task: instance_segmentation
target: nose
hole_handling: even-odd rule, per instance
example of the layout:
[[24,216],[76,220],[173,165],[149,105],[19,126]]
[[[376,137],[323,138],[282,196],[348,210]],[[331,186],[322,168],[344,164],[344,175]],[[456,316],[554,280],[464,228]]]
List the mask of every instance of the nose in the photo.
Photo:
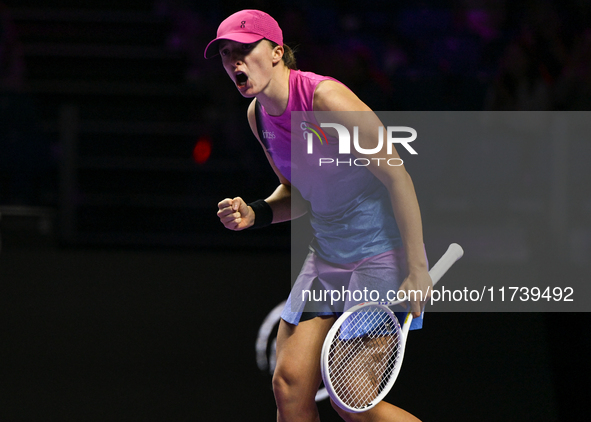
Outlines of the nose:
[[243,54],[235,49],[235,50],[232,51],[231,60],[232,63],[236,66],[237,66],[243,63]]

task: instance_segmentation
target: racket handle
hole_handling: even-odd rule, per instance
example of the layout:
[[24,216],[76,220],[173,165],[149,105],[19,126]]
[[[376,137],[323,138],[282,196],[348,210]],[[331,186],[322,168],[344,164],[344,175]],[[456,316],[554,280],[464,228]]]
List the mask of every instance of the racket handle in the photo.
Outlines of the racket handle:
[[464,252],[461,246],[456,243],[452,243],[444,254],[429,271],[433,284],[434,286],[453,264],[459,259],[463,256]]
[[[463,256],[464,252],[461,246],[456,243],[452,243],[443,255],[430,270],[429,274],[432,280],[433,285],[435,285],[454,263]],[[413,319],[412,313],[408,311],[402,329],[403,335],[406,337]]]

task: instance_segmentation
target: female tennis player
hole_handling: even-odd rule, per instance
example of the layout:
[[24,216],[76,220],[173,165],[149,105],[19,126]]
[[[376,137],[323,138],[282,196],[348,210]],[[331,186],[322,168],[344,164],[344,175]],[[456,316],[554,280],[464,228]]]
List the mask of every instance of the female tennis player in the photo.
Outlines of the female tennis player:
[[[314,397],[321,383],[320,362],[321,348],[326,335],[336,318],[336,312],[308,312],[299,304],[301,289],[317,284],[331,283],[337,280],[348,289],[361,289],[369,279],[387,284],[389,288],[424,292],[425,301],[432,286],[424,249],[420,211],[411,179],[403,166],[379,165],[380,160],[374,160],[366,167],[335,167],[328,173],[319,168],[306,169],[296,185],[292,186],[291,130],[302,130],[291,126],[291,114],[295,111],[309,111],[312,119],[319,112],[357,111],[373,117],[355,123],[359,128],[359,145],[368,148],[376,146],[376,118],[368,106],[343,84],[333,78],[296,70],[294,54],[283,42],[283,35],[278,23],[266,13],[255,10],[242,10],[230,16],[219,25],[216,38],[209,43],[205,51],[206,59],[220,54],[223,67],[242,95],[253,100],[247,111],[248,120],[280,182],[276,190],[266,199],[247,204],[240,197],[226,198],[218,203],[218,216],[226,228],[237,231],[287,221],[309,212],[314,235],[310,251],[282,314],[277,340],[277,363],[272,382],[278,411],[277,421],[319,421],[319,416]],[[345,421],[418,421],[411,414],[386,402],[382,402],[370,410],[360,413],[349,413],[334,405],[335,409]],[[417,328],[422,325],[421,310],[424,303],[417,298],[410,304]],[[387,158],[398,157],[394,149]],[[337,189],[344,184],[347,189]]]

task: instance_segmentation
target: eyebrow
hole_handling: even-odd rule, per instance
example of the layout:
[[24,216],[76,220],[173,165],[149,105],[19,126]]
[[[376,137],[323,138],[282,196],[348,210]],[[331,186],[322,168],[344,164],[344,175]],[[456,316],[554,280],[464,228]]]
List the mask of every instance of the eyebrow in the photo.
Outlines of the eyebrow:
[[219,44],[218,45],[218,50],[220,50],[225,47],[227,47],[231,45],[231,42],[227,40],[221,40]]

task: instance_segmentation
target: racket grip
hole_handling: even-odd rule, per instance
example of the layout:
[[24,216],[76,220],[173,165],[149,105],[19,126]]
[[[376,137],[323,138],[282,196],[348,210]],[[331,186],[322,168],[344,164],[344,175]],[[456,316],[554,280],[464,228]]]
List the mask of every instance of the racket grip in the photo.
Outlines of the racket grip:
[[456,243],[452,243],[444,254],[429,271],[433,284],[434,286],[453,264],[459,259],[463,256],[464,252],[461,246]]

